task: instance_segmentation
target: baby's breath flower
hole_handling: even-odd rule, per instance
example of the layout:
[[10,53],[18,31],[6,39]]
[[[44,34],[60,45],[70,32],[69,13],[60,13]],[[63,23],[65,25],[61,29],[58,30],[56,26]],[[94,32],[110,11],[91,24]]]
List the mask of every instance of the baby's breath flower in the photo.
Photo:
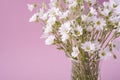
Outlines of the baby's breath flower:
[[69,37],[69,33],[71,29],[71,24],[68,20],[68,22],[65,22],[64,25],[63,23],[59,29],[59,31],[62,37],[61,37],[63,42],[65,42]]
[[90,7],[90,13],[93,15],[97,15],[97,13],[96,9],[95,9],[92,7]]
[[74,47],[72,48],[73,52],[71,53],[72,57],[75,57],[73,58],[77,57],[80,52],[79,51],[78,47]]
[[76,26],[73,32],[74,37],[75,36],[79,36],[83,34],[83,30],[81,26],[77,25],[77,28]]
[[52,31],[52,26],[49,24],[48,23],[44,29],[44,33],[47,34],[51,33]]
[[67,18],[70,12],[68,9],[67,11],[60,14],[59,17],[60,19],[64,19]]
[[100,51],[99,54],[100,59],[105,60],[109,58],[109,57],[113,55],[112,54],[108,49],[108,48],[104,49],[105,50],[101,49]]
[[49,37],[45,40],[45,44],[48,45],[52,45],[54,42],[55,36],[53,35],[52,35],[48,36]]
[[106,21],[102,18],[96,18],[95,21],[95,26],[94,24],[95,29],[99,31],[103,30],[106,25]]
[[47,19],[47,24],[52,25],[54,25],[56,21],[56,17],[54,16],[50,16],[48,20]]
[[35,13],[29,20],[29,22],[38,22],[39,20],[39,13]]
[[27,4],[27,6],[29,11],[33,11],[33,9],[38,5],[34,4]]
[[96,47],[95,49],[95,44],[89,41],[88,42],[82,43],[81,46],[82,49],[87,52],[91,52],[95,51]]
[[87,16],[85,15],[81,15],[81,17],[82,21],[86,22],[87,20]]
[[56,7],[52,7],[52,8],[48,10],[49,17],[50,16],[59,16],[61,13],[60,9]]

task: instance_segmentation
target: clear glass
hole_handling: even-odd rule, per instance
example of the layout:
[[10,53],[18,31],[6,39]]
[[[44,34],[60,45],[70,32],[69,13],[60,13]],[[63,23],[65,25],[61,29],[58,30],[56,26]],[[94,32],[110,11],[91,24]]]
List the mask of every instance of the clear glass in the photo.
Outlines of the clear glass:
[[100,80],[100,76],[99,67],[100,60],[97,54],[95,55],[85,57],[87,58],[82,60],[76,61],[72,60],[72,72],[71,77],[72,75],[72,80]]

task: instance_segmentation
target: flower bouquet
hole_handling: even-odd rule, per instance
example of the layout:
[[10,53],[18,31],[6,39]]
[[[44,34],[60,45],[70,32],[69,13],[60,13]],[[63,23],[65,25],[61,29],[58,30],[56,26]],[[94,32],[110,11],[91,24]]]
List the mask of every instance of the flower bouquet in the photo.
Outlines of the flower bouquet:
[[108,56],[112,56],[116,59],[117,58],[115,54],[114,55],[114,50],[117,48],[119,43],[116,42],[116,40],[120,35],[120,4],[119,0],[113,0],[105,1],[101,4],[98,0],[50,0],[49,4],[46,4],[45,0],[42,4],[29,4],[27,5],[29,10],[31,11],[35,8],[40,8],[29,20],[29,22],[41,22],[42,25],[43,23],[43,33],[42,38],[45,38],[45,44],[48,45],[55,45],[59,50],[63,50],[67,57],[71,59],[72,65],[72,70],[71,77],[72,75],[72,80],[100,80],[100,74],[99,69],[100,61]]

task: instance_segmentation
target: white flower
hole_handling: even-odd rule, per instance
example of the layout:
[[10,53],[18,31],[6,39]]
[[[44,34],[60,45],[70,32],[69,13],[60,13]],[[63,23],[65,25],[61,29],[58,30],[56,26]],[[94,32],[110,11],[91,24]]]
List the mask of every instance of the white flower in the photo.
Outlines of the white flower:
[[56,17],[54,16],[50,16],[48,20],[47,19],[47,24],[52,25],[54,25],[56,21]]
[[83,30],[81,26],[77,25],[78,26],[74,29],[73,34],[75,36],[79,36],[83,34]]
[[41,17],[40,15],[40,19],[44,20],[44,21],[48,19],[48,13],[44,13]]
[[66,2],[70,4],[74,2],[75,1],[77,0],[66,0]]
[[96,18],[95,16],[91,16],[89,17],[85,15],[81,15],[82,22],[83,21],[87,23],[91,22],[92,21]]
[[93,28],[92,26],[87,26],[86,30],[90,32],[94,29]]
[[95,15],[91,16],[82,15],[82,17],[81,15],[82,21],[86,22],[88,25],[90,22],[94,22],[96,18],[96,16]]
[[105,60],[109,58],[112,54],[109,50],[108,48],[104,49],[105,50],[101,49],[100,51],[99,54],[100,59]]
[[95,25],[93,26],[97,29],[95,30],[101,31],[99,30],[103,30],[106,25],[106,21],[102,18],[96,18],[95,21]]
[[95,9],[92,7],[90,7],[90,13],[93,15],[97,15],[97,13],[96,9]]
[[45,35],[46,34],[50,34],[48,33],[52,32],[52,26],[48,24],[47,24],[44,30]]
[[43,16],[44,12],[44,10],[45,9],[41,8],[39,10],[39,16]]
[[59,15],[60,20],[61,19],[65,19],[67,16],[68,18],[68,16],[70,12],[68,9],[67,11]]
[[71,29],[71,23],[68,21],[64,23],[64,25],[63,23],[59,29],[61,34],[64,33],[69,33],[69,32]]
[[96,2],[96,0],[86,0],[84,1],[92,3],[93,6]]
[[113,13],[112,16],[109,17],[109,20],[113,22],[115,22],[115,23],[120,21],[120,14],[118,15],[115,13]]
[[109,2],[105,2],[104,0],[103,4],[104,8],[109,8]]
[[77,2],[75,0],[73,3],[69,4],[69,8],[73,8],[77,6]]
[[[114,46],[115,44],[115,48],[114,49],[118,51],[120,51],[120,43],[119,45],[120,41],[118,37],[117,39],[113,40],[112,43]],[[119,29],[120,29],[120,28],[119,27]]]
[[105,16],[109,16],[107,15],[111,12],[110,11],[108,8],[104,8],[103,11],[100,11],[101,14]]
[[79,52],[79,51],[78,47],[74,47],[72,48],[73,52],[71,54],[73,58],[74,56],[74,58],[78,56]]
[[86,22],[87,20],[87,16],[85,15],[81,15],[81,17],[82,21]]
[[116,7],[114,6],[117,6],[116,2],[113,1],[115,0],[109,0],[109,2],[104,2],[103,5],[104,7],[110,9],[108,10],[112,10]]
[[95,45],[95,44],[89,41],[88,42],[82,43],[81,46],[82,49],[87,52],[91,52],[96,50]]
[[57,0],[50,0],[50,2],[51,2],[54,3],[52,2],[57,2]]
[[50,8],[55,7],[58,5],[56,3],[59,1],[57,0],[50,0],[50,5],[49,3]]
[[66,1],[68,5],[67,5],[69,9],[73,8],[77,6],[77,0],[66,0]]
[[118,5],[120,5],[120,0],[112,0]]
[[114,13],[119,14],[120,14],[120,5],[119,5],[114,9]]
[[61,10],[60,12],[59,8],[53,7],[49,9],[48,12],[49,16],[57,16],[61,15]]
[[45,26],[44,33],[49,34],[51,31],[52,33],[52,25],[54,25],[56,21],[56,17],[52,16],[48,18],[50,19],[47,20],[46,28]]
[[96,4],[97,2],[97,0],[91,0],[92,5]]
[[109,0],[109,7],[112,9],[116,8],[114,7],[117,6],[117,3],[113,0]]
[[65,33],[63,34],[62,34],[61,38],[64,43],[65,43],[68,38],[69,40],[69,34]]
[[36,4],[27,4],[28,9],[29,11],[33,11],[33,10],[36,6]]
[[64,42],[69,38],[69,34],[68,33],[70,32],[71,28],[70,24],[71,25],[69,21],[67,22],[64,23],[64,25],[63,23],[59,29],[59,31],[62,37],[61,37],[63,42]]
[[118,32],[120,33],[120,25],[118,28]]
[[39,13],[35,13],[29,20],[29,22],[38,22],[39,20]]
[[53,35],[52,35],[48,36],[49,37],[45,40],[45,44],[48,45],[52,45],[54,42],[55,36]]
[[42,8],[40,8],[39,13],[39,18],[45,21],[46,19],[47,21],[48,16],[48,12],[44,13],[44,9]]

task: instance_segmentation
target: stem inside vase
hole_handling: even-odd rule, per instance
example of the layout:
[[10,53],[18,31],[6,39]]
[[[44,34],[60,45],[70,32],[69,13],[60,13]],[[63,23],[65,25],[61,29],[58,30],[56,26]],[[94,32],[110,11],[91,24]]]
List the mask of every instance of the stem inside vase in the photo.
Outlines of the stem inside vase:
[[97,56],[95,57],[90,58],[90,57],[85,60],[77,62],[76,61],[72,61],[72,72],[71,77],[72,75],[72,80],[98,80],[100,76],[98,75],[100,75],[99,70],[99,65],[100,61]]

